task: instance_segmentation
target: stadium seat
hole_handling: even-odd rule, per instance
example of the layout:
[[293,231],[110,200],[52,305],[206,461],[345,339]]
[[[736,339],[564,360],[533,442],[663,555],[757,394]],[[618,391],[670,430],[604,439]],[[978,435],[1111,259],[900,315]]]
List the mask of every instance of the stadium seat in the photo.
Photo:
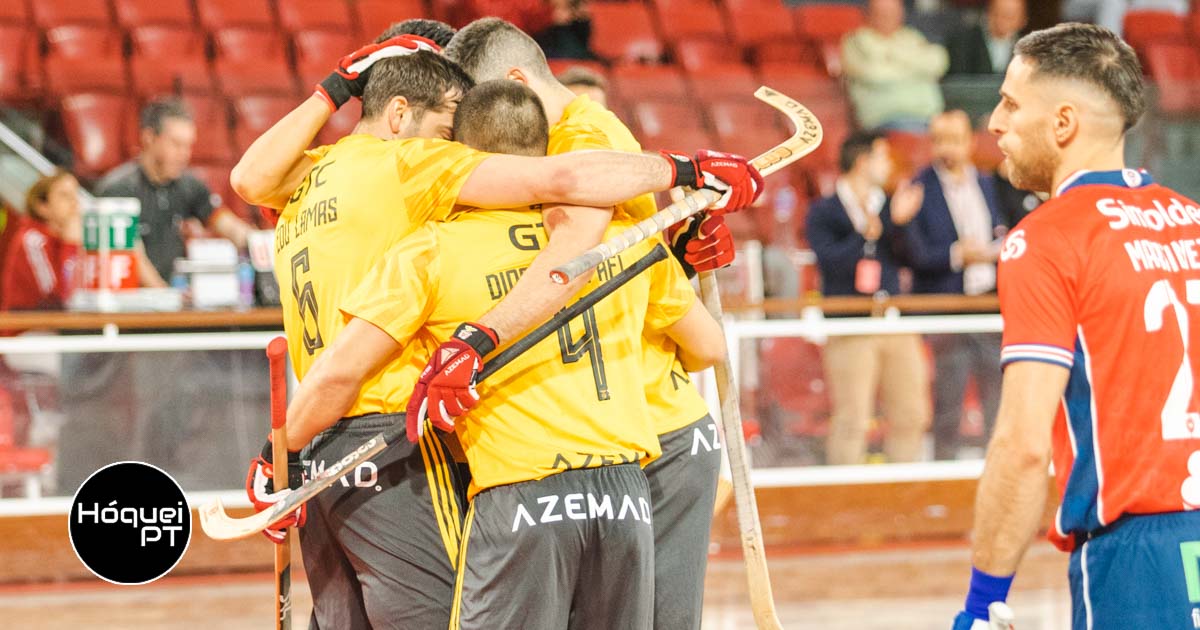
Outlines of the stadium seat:
[[0,3],[0,24],[10,24],[23,25],[28,24],[31,20],[31,14],[28,0],[7,0],[4,2]]
[[133,28],[130,32],[133,56],[155,57],[160,59],[179,56],[206,59],[206,42],[202,32],[194,30],[189,26],[148,25]]
[[122,36],[120,32],[108,26],[72,24],[55,27],[46,31],[49,55],[80,58],[84,57],[88,58],[116,56],[123,56]]
[[592,49],[602,58],[614,61],[657,61],[662,58],[664,50],[652,23],[647,6],[636,3],[612,2],[598,2],[591,4],[590,11],[593,27],[591,42]]
[[1126,13],[1123,20],[1124,39],[1136,50],[1141,54],[1152,44],[1162,44],[1185,41],[1187,32],[1187,24],[1184,17],[1167,11],[1135,10]]
[[613,67],[611,75],[612,84],[620,99],[628,103],[633,103],[645,100],[670,100],[677,101],[690,99],[690,91],[683,76],[677,67],[649,65],[625,64]]
[[654,4],[660,32],[670,43],[686,39],[697,39],[702,38],[717,41],[728,41],[729,37],[722,17],[716,5],[710,0],[656,0]]
[[171,25],[192,27],[196,21],[190,0],[114,0],[114,5],[117,23],[127,30],[146,25]]
[[609,73],[608,69],[604,64],[594,61],[570,59],[547,59],[551,72],[557,76],[572,68],[580,68],[588,70],[597,74],[607,79]]
[[895,173],[900,177],[908,177],[912,175],[932,162],[932,143],[930,137],[926,134],[901,131],[890,131],[886,134],[895,167]]
[[183,95],[182,99],[191,113],[201,137],[193,148],[193,160],[197,162],[214,163],[228,163],[235,157],[230,142],[230,133],[229,114],[226,102],[221,98],[199,95]]
[[738,51],[727,44],[709,39],[689,39],[676,42],[674,48],[676,61],[690,74],[702,71],[706,68],[719,65],[741,62],[741,56]]
[[727,0],[724,4],[728,21],[734,40],[737,44],[750,49],[766,43],[794,40],[796,36],[791,15],[780,0]]
[[232,27],[255,27],[267,29],[275,29],[275,19],[269,0],[195,0],[201,25],[208,31],[215,31]]
[[285,45],[281,35],[275,32],[249,28],[230,28],[220,30],[212,35],[217,55],[214,65],[217,82],[224,94],[231,96],[254,94],[296,94],[295,78],[286,58]]
[[759,365],[770,368],[762,370],[763,385],[769,396],[788,416],[789,433],[818,436],[826,433],[830,405],[825,384],[820,347],[799,338],[780,337],[761,340],[762,358]]
[[0,81],[0,100],[9,103],[31,101],[37,95],[30,91],[26,81],[29,63],[40,60],[36,53],[30,54],[30,42],[37,39],[36,32],[24,25],[12,24],[0,24],[0,77],[5,77],[5,81]]
[[219,199],[212,199],[215,208],[225,207],[231,209],[240,217],[252,224],[256,222],[248,206],[233,192],[229,179],[231,166],[224,163],[218,164],[193,164],[189,166],[189,171],[209,189],[211,195],[215,195]]
[[103,92],[117,94],[127,94],[129,90],[126,62],[124,58],[116,56],[90,57],[68,57],[57,55],[45,57],[43,64],[47,93],[59,96],[67,94],[90,92]]
[[408,19],[429,17],[431,14],[425,3],[421,0],[358,0],[354,4],[359,26],[358,40],[363,43],[373,40],[394,23]]
[[687,102],[656,102],[649,101],[635,103],[632,107],[633,119],[641,133],[648,138],[661,138],[665,136],[669,136],[672,131],[684,130],[691,131],[707,131],[704,120],[693,103]]
[[144,98],[167,94],[178,94],[188,92],[207,94],[213,92],[215,88],[212,71],[207,60],[202,57],[189,57],[185,56],[173,57],[134,56],[130,60],[131,79],[134,95]]
[[816,70],[822,75],[826,74],[819,48],[809,41],[802,40],[778,41],[766,42],[755,48],[753,56],[754,63],[759,66],[767,64],[775,64],[787,66],[807,67]]
[[749,66],[739,63],[712,64],[704,68],[702,73],[688,73],[692,88],[692,93],[695,98],[702,101],[709,101],[735,99],[751,102],[755,101],[753,94],[761,84],[753,74]]
[[975,132],[975,147],[972,157],[972,161],[979,170],[991,172],[998,168],[1004,157],[998,146],[998,137],[984,129],[980,129]]
[[353,32],[350,10],[345,0],[276,0],[279,13],[279,24],[285,31],[293,33],[304,31],[320,30],[337,31],[349,35]]
[[1159,93],[1158,108],[1164,115],[1185,115],[1200,112],[1200,51],[1190,45],[1183,43],[1150,44],[1144,51],[1147,72],[1157,85]]
[[361,118],[361,101],[357,99],[352,99],[331,116],[319,132],[317,138],[317,144],[323,145],[336,143],[341,138],[351,133]]
[[234,133],[235,147],[239,152],[243,151],[260,135],[297,106],[296,99],[290,97],[268,96],[245,96],[233,100],[234,118]]
[[61,110],[64,127],[68,141],[76,157],[75,172],[86,178],[98,177],[124,160],[122,141],[131,106],[127,97],[107,94],[75,94],[62,98]]
[[747,101],[740,99],[736,101],[719,101],[710,104],[708,112],[714,128],[719,149],[740,154],[752,158],[778,144],[792,132],[790,126],[785,134],[780,115],[775,109],[756,100]]
[[112,22],[108,2],[95,0],[33,0],[32,4],[34,23],[43,29],[47,29],[66,24],[97,24],[106,25]]
[[357,48],[355,40],[348,30],[339,32],[318,30],[298,32],[293,38],[293,45],[296,55],[296,67],[301,84],[307,88],[313,86],[325,78],[334,68],[338,59]]
[[792,9],[797,33],[804,38],[821,42],[840,42],[843,37],[863,25],[865,18],[861,8],[850,4],[802,4]]

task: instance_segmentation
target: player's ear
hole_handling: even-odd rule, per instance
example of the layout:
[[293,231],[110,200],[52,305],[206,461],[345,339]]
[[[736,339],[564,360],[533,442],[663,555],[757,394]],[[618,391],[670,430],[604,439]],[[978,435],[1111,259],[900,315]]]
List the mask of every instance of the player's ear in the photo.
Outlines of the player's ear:
[[1080,112],[1078,108],[1072,103],[1068,101],[1056,105],[1053,118],[1053,131],[1056,142],[1061,146],[1064,145],[1072,139],[1078,131]]
[[528,85],[529,83],[528,78],[524,71],[516,67],[514,67],[509,69],[505,75],[505,79],[516,81],[524,85]]
[[402,96],[395,96],[390,99],[385,107],[384,113],[388,124],[389,130],[392,134],[398,135],[407,127],[408,119],[412,117],[412,109],[409,105],[406,98]]

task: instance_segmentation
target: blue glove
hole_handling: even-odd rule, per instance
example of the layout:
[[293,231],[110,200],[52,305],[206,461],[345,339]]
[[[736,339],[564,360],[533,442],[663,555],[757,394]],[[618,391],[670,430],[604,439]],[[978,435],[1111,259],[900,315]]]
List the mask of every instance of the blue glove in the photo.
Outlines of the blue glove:
[[975,618],[965,611],[961,611],[957,615],[954,620],[951,630],[989,630],[989,624],[987,620]]
[[979,570],[973,567],[969,591],[965,604],[965,609],[956,616],[951,630],[989,630],[989,607],[994,603],[1005,603],[1014,576],[994,576]]

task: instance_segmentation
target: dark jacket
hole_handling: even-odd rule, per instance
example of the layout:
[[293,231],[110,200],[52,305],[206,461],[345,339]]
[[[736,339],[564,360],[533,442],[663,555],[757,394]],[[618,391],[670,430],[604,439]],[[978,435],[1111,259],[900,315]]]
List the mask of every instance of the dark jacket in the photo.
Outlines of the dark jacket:
[[986,75],[999,74],[993,68],[989,50],[987,46],[983,26],[978,25],[959,31],[949,37],[946,44],[950,61],[947,75]]
[[[904,235],[906,256],[913,269],[913,292],[918,294],[925,293],[963,293],[964,288],[962,271],[951,269],[950,246],[959,239],[940,181],[932,166],[918,173],[914,181],[924,185],[924,198],[921,209],[911,222],[899,229]],[[1004,225],[1000,212],[992,175],[980,174],[977,179],[991,217],[993,239],[1003,234]]]
[[[806,235],[810,246],[816,255],[822,282],[822,293],[827,296],[842,295],[862,295],[855,290],[856,265],[862,259],[866,240],[855,228],[841,201],[836,194],[813,202],[810,206],[806,220]],[[877,243],[876,256],[881,264],[881,289],[893,295],[899,293],[898,270],[902,263],[894,247],[898,234],[890,219],[890,199],[881,210],[880,217],[883,224],[883,235]]]

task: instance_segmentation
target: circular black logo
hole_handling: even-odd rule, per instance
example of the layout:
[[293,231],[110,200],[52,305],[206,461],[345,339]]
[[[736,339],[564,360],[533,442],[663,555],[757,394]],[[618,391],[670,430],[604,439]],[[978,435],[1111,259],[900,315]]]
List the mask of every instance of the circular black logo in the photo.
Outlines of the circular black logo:
[[69,527],[71,543],[81,562],[97,577],[116,584],[135,585],[153,581],[169,572],[183,556],[190,542],[191,516],[182,488],[165,472],[147,463],[127,461],[111,464],[96,471],[80,486],[73,499]]

